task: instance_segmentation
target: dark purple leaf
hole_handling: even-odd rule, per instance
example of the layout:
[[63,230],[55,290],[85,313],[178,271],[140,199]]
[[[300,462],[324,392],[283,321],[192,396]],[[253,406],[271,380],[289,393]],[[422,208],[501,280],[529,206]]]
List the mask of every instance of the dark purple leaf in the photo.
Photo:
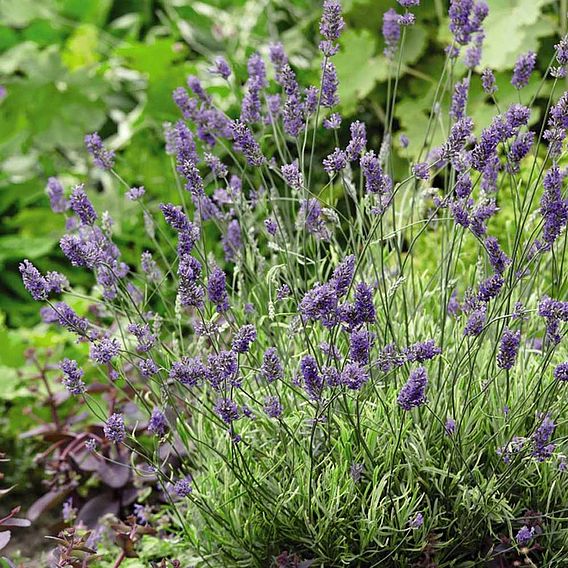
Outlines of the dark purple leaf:
[[106,491],[89,500],[81,509],[78,514],[77,521],[81,521],[89,528],[94,528],[97,524],[99,518],[107,514],[119,515],[119,501],[116,499],[111,491]]
[[10,531],[3,531],[5,532],[0,532],[0,550],[1,550],[6,547],[10,540],[11,536],[11,535]]
[[62,503],[67,495],[73,491],[74,487],[70,486],[69,487],[57,490],[53,490],[47,493],[34,502],[27,512],[27,518],[33,522],[39,518],[44,512]]

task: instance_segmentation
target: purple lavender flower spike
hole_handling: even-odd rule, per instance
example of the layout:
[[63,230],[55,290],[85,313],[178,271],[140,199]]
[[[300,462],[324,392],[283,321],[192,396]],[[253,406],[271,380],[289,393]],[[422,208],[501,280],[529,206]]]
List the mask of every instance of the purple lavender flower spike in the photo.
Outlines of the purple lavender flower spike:
[[408,12],[406,13],[398,16],[397,20],[399,25],[402,27],[406,27],[414,25],[416,21],[416,16],[412,13]]
[[226,289],[226,276],[223,270],[216,266],[210,273],[207,288],[209,300],[216,306],[218,312],[221,313],[229,309],[229,298]]
[[118,342],[115,338],[103,338],[98,342],[91,345],[90,356],[92,360],[100,364],[107,364],[120,353],[120,346]]
[[106,438],[110,441],[117,444],[121,443],[125,439],[126,435],[124,422],[123,415],[119,413],[114,413],[109,417],[104,426],[104,433]]
[[428,377],[426,369],[423,367],[419,367],[416,369],[412,370],[407,381],[400,391],[396,401],[402,409],[406,411],[409,411],[426,403],[426,398],[425,393],[428,381]]
[[554,376],[555,380],[562,382],[568,382],[568,361],[566,362],[561,363],[555,368],[554,372]]
[[183,478],[185,479],[180,479],[176,481],[173,487],[173,491],[178,497],[183,498],[188,497],[193,491],[191,484],[191,478]]
[[263,356],[263,362],[261,368],[261,375],[267,382],[271,383],[275,381],[283,379],[284,374],[281,362],[276,349],[274,347],[270,347],[265,352]]
[[335,323],[335,318],[338,302],[336,289],[330,284],[315,285],[304,297],[300,303],[299,310],[303,317],[309,320],[320,321],[327,327],[332,327]]
[[364,329],[359,330],[355,330],[351,332],[349,340],[350,344],[349,356],[351,360],[363,365],[369,363],[371,349],[374,342],[374,334]]
[[478,336],[482,331],[485,325],[486,321],[486,306],[481,306],[477,308],[470,314],[468,319],[464,328],[464,335],[472,337]]
[[84,372],[78,365],[77,361],[65,358],[59,365],[60,369],[63,371],[64,375],[62,382],[65,387],[71,394],[78,395],[83,394],[86,389],[86,385],[82,379]]
[[497,274],[503,274],[506,268],[510,263],[511,261],[501,248],[498,241],[495,237],[487,237],[484,244],[489,256],[489,260],[493,268]]
[[568,202],[562,198],[562,186],[565,172],[561,172],[558,166],[554,165],[546,172],[543,182],[544,191],[540,203],[542,216],[544,221],[543,232],[543,239],[548,247],[552,246],[559,236],[561,232],[568,222]]
[[213,66],[208,70],[213,74],[221,76],[224,80],[228,79],[231,74],[231,69],[228,63],[225,58],[221,56],[217,56],[214,61]]
[[335,148],[335,150],[323,160],[324,169],[330,176],[338,173],[344,169],[347,165],[347,156],[345,152],[339,148]]
[[555,429],[555,424],[548,414],[540,415],[541,422],[532,437],[533,447],[533,456],[540,462],[546,461],[552,454],[556,446],[550,442]]
[[409,362],[422,362],[433,359],[442,353],[442,349],[436,345],[434,339],[430,339],[423,342],[419,342],[412,345],[405,349],[404,354]]
[[516,533],[515,540],[519,546],[525,546],[529,544],[534,537],[534,527],[529,528],[529,527],[525,525]]
[[398,14],[395,10],[391,8],[383,14],[383,19],[382,32],[385,44],[384,54],[388,59],[393,59],[397,49],[401,34],[399,21],[398,20]]
[[190,90],[203,102],[207,104],[211,102],[210,96],[207,94],[198,78],[194,76],[187,76],[187,84]]
[[500,292],[504,284],[504,279],[500,274],[496,274],[481,282],[479,286],[478,298],[483,302],[487,302],[496,297]]
[[486,3],[482,1],[475,2],[474,0],[451,0],[450,4],[449,13],[450,22],[449,27],[457,43],[465,46],[471,41],[472,35],[482,31],[482,24],[488,13],[488,8]]
[[358,324],[359,323],[374,323],[376,318],[376,313],[373,301],[373,292],[370,286],[363,282],[356,285],[355,294],[354,308]]
[[267,85],[265,68],[264,63],[261,57],[257,52],[249,57],[247,66],[249,77],[247,83],[247,91],[243,99],[241,113],[241,120],[248,124],[259,122],[261,117],[261,99],[260,94],[263,88]]
[[236,353],[245,353],[250,349],[250,345],[256,340],[257,336],[257,332],[255,326],[251,324],[246,324],[239,329],[236,333],[233,339],[232,348]]
[[456,423],[454,419],[450,417],[449,416],[445,423],[444,427],[445,433],[449,436],[453,435],[455,433],[456,427]]
[[412,168],[412,172],[417,179],[423,180],[427,181],[430,177],[429,170],[429,164],[426,162],[421,162],[419,163],[413,164]]
[[25,259],[19,266],[19,268],[24,286],[34,300],[38,301],[47,299],[49,288],[47,281],[41,274],[39,271],[29,260]]
[[159,373],[159,368],[155,362],[150,358],[139,361],[138,366],[141,376],[145,378],[149,378]]
[[[288,64],[288,58],[285,51],[282,43],[277,42],[269,45],[269,57],[271,62],[275,68],[277,74],[282,70],[283,66]],[[280,83],[278,76],[275,79]]]
[[238,407],[234,401],[228,398],[221,398],[216,401],[214,406],[214,410],[216,414],[220,417],[222,421],[229,425],[230,425],[235,421],[239,419],[240,415]]
[[346,364],[341,373],[341,379],[340,377],[341,384],[352,390],[359,390],[369,381],[369,373],[357,362],[351,362]]
[[185,386],[192,387],[199,385],[204,381],[208,374],[207,368],[201,360],[197,357],[193,358],[187,357],[182,357],[182,359],[173,363],[169,373],[169,378],[175,381],[178,381]]
[[235,148],[244,155],[249,165],[258,167],[264,164],[266,160],[259,146],[252,133],[245,123],[239,120],[234,120],[231,125],[231,129]]
[[338,298],[346,295],[351,285],[355,271],[355,255],[349,255],[335,268],[330,282],[335,288]]
[[531,51],[518,57],[515,64],[511,83],[518,91],[527,85],[536,63],[536,53]]
[[151,332],[148,324],[141,325],[139,324],[133,323],[128,325],[127,330],[134,335],[137,339],[137,352],[142,353],[146,353],[151,350],[157,341],[157,337]]
[[494,74],[492,70],[487,68],[482,72],[481,79],[482,83],[482,87],[485,93],[489,95],[494,94],[497,90],[496,82]]
[[69,200],[70,206],[73,211],[79,218],[84,225],[93,225],[97,219],[97,214],[92,204],[88,198],[83,185],[78,185],[73,190]]
[[113,168],[115,155],[114,151],[108,150],[104,148],[102,141],[98,133],[94,131],[94,133],[86,135],[84,140],[88,153],[93,157],[95,165],[101,169],[105,170],[109,170]]
[[222,239],[223,247],[225,254],[225,258],[227,262],[234,262],[237,258],[239,253],[243,246],[241,233],[241,229],[239,223],[235,218],[227,225],[227,230]]
[[337,113],[332,113],[328,118],[324,119],[323,124],[324,128],[331,130],[336,130],[340,128],[342,120],[341,115]]
[[337,94],[338,82],[337,74],[335,66],[329,59],[322,62],[322,85],[320,101],[322,106],[327,108],[331,108],[335,106],[339,103],[339,98]]
[[468,78],[463,78],[465,79],[455,84],[450,111],[450,115],[456,122],[464,118],[466,113],[466,108],[469,90],[469,82]]
[[521,331],[513,331],[507,328],[503,332],[497,356],[497,364],[500,369],[509,370],[514,366],[517,356],[519,348],[521,336]]
[[329,42],[335,42],[338,40],[345,25],[342,15],[342,9],[340,0],[324,0],[323,11],[319,26],[320,34]]
[[384,173],[380,164],[380,160],[372,150],[362,156],[360,162],[362,172],[365,179],[365,188],[367,192],[377,194],[383,196],[389,194],[392,188],[392,180]]
[[267,396],[264,400],[264,410],[268,417],[276,419],[280,417],[283,411],[283,407],[278,396]]
[[356,161],[364,150],[367,142],[366,128],[364,123],[355,120],[350,127],[351,138],[346,150],[346,154],[349,161]]
[[167,419],[165,415],[162,411],[157,408],[154,408],[151,415],[148,426],[148,431],[159,437],[164,437],[168,431],[169,427]]
[[302,174],[299,169],[298,161],[296,160],[290,164],[285,164],[281,166],[281,172],[285,182],[289,185],[292,189],[299,190],[303,187],[303,178]]
[[68,204],[64,196],[64,191],[63,187],[59,181],[56,177],[49,177],[46,188],[46,193],[49,198],[52,211],[56,213],[62,213],[66,211],[68,207]]
[[317,363],[314,357],[310,355],[306,355],[301,359],[300,366],[301,372],[304,382],[304,386],[309,396],[313,400],[318,400],[321,396],[321,391],[324,384],[323,379],[319,372]]
[[422,513],[418,512],[409,522],[409,527],[413,529],[417,529],[423,526],[424,520]]

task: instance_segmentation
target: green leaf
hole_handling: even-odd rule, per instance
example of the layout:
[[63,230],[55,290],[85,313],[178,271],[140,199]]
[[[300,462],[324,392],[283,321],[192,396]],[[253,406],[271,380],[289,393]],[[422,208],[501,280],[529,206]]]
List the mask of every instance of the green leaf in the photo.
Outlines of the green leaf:
[[551,3],[551,0],[492,0],[490,10],[484,26],[486,36],[483,49],[482,66],[488,66],[496,70],[511,69],[519,55],[538,48],[538,38],[546,35],[550,35],[553,30],[553,26],[549,24],[543,25],[542,8]]
[[62,60],[67,66],[71,70],[95,64],[100,58],[97,52],[98,42],[98,29],[94,26],[90,24],[84,24],[77,27],[67,42],[66,46],[62,54]]
[[339,95],[343,112],[348,115],[355,110],[358,100],[369,94],[383,73],[382,64],[375,56],[376,46],[376,40],[369,30],[355,31],[349,30],[343,34],[341,43],[344,48],[334,57],[339,81]]

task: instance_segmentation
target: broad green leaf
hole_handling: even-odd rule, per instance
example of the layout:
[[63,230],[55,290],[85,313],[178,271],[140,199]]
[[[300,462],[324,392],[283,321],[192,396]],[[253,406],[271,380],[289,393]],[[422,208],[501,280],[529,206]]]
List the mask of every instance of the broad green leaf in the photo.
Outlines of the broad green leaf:
[[69,69],[74,69],[95,64],[99,59],[99,55],[97,51],[98,41],[98,30],[95,26],[88,24],[83,24],[75,29],[72,35],[67,42],[66,46],[62,54],[62,59]]
[[355,109],[357,101],[369,94],[383,73],[382,63],[375,57],[376,41],[372,34],[367,30],[361,30],[360,32],[348,31],[343,34],[342,41],[342,49],[334,58],[339,80],[339,95],[343,111],[347,114],[352,113]]
[[551,25],[543,26],[539,19],[543,18],[541,12],[543,7],[551,3],[551,0],[491,0],[490,5],[490,11],[484,25],[486,36],[483,49],[482,66],[488,66],[496,70],[500,70],[512,68],[517,57],[521,54],[538,47],[538,38],[542,35],[549,35],[553,29]]

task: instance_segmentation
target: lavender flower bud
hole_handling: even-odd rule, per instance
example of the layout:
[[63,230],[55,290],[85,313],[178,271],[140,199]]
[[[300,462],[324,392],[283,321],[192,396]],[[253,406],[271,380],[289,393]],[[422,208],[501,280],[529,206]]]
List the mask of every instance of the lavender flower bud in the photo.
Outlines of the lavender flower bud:
[[275,418],[275,419],[280,417],[283,411],[283,407],[280,400],[277,396],[266,396],[264,400],[264,410],[267,415],[271,418]]
[[86,386],[82,379],[84,372],[78,365],[77,361],[65,358],[59,365],[64,374],[63,383],[65,387],[71,394],[78,395],[85,393]]
[[518,57],[515,64],[511,83],[518,91],[527,85],[536,63],[536,53],[531,51]]
[[90,356],[92,360],[100,364],[106,364],[110,363],[112,359],[118,355],[120,351],[120,346],[116,338],[103,338],[98,342],[91,345]]
[[244,353],[248,351],[252,343],[256,340],[257,336],[257,332],[255,326],[251,324],[248,324],[241,327],[236,333],[233,339],[232,350],[238,353]]
[[300,365],[301,372],[303,379],[305,388],[310,398],[314,400],[319,400],[324,383],[322,377],[319,373],[316,360],[312,355],[307,355],[302,358]]
[[124,421],[122,414],[118,413],[114,413],[109,417],[104,426],[104,432],[105,436],[108,440],[117,444],[122,442],[126,436]]
[[104,148],[102,141],[98,133],[94,131],[94,133],[86,135],[84,141],[88,152],[93,158],[96,166],[104,170],[109,170],[113,168],[114,164],[114,158],[115,154],[114,151],[108,150]]
[[220,417],[222,421],[229,425],[231,425],[234,421],[238,420],[240,416],[239,412],[238,407],[234,401],[228,398],[221,398],[216,401],[214,408],[214,412]]
[[554,378],[559,381],[564,382],[568,382],[568,361],[566,362],[561,363],[555,368],[554,373]]
[[341,1],[337,0],[325,0],[319,29],[321,34],[327,41],[334,42],[338,40],[345,25],[342,15]]
[[88,198],[83,188],[83,185],[79,185],[74,188],[70,197],[70,206],[73,211],[79,218],[84,225],[93,225],[97,219],[97,214],[92,204]]
[[56,213],[61,213],[66,211],[68,207],[68,204],[64,196],[64,191],[62,185],[56,177],[49,177],[46,188],[46,193],[49,198],[52,211]]
[[481,79],[482,81],[482,85],[483,89],[486,94],[490,95],[494,94],[497,90],[496,82],[494,74],[492,70],[486,67],[482,73]]
[[283,378],[284,375],[282,365],[276,349],[274,347],[270,347],[265,352],[263,356],[263,362],[261,368],[261,374],[266,381],[270,383]]
[[221,76],[224,80],[228,79],[231,74],[231,69],[225,58],[221,56],[217,56],[214,61],[214,65],[209,69],[210,73]]
[[336,147],[335,150],[323,160],[323,165],[326,172],[331,176],[340,172],[346,167],[347,163],[347,156],[344,151]]
[[385,44],[384,54],[388,59],[393,59],[397,49],[401,34],[397,11],[391,8],[383,14],[383,19],[382,32]]
[[428,377],[426,369],[423,367],[419,367],[411,372],[408,380],[402,388],[397,398],[397,402],[403,410],[409,411],[413,408],[418,407],[426,403],[426,398],[425,393],[428,381]]
[[360,390],[369,379],[369,373],[357,362],[351,362],[346,364],[341,373],[340,380],[341,384],[352,390]]
[[24,286],[31,295],[34,300],[38,301],[47,299],[49,288],[47,281],[41,274],[39,271],[29,260],[25,259],[19,266],[19,268]]
[[519,331],[514,332],[507,328],[503,332],[497,356],[497,363],[498,367],[505,370],[509,370],[514,366],[517,356],[519,348],[521,336],[521,332]]
[[299,169],[297,160],[296,160],[290,164],[285,164],[281,166],[281,172],[285,182],[292,188],[296,190],[300,190],[303,185],[303,178],[302,174]]
[[148,426],[148,431],[152,433],[161,438],[165,436],[169,428],[168,422],[166,417],[164,413],[160,410],[158,408],[154,408],[151,415]]

